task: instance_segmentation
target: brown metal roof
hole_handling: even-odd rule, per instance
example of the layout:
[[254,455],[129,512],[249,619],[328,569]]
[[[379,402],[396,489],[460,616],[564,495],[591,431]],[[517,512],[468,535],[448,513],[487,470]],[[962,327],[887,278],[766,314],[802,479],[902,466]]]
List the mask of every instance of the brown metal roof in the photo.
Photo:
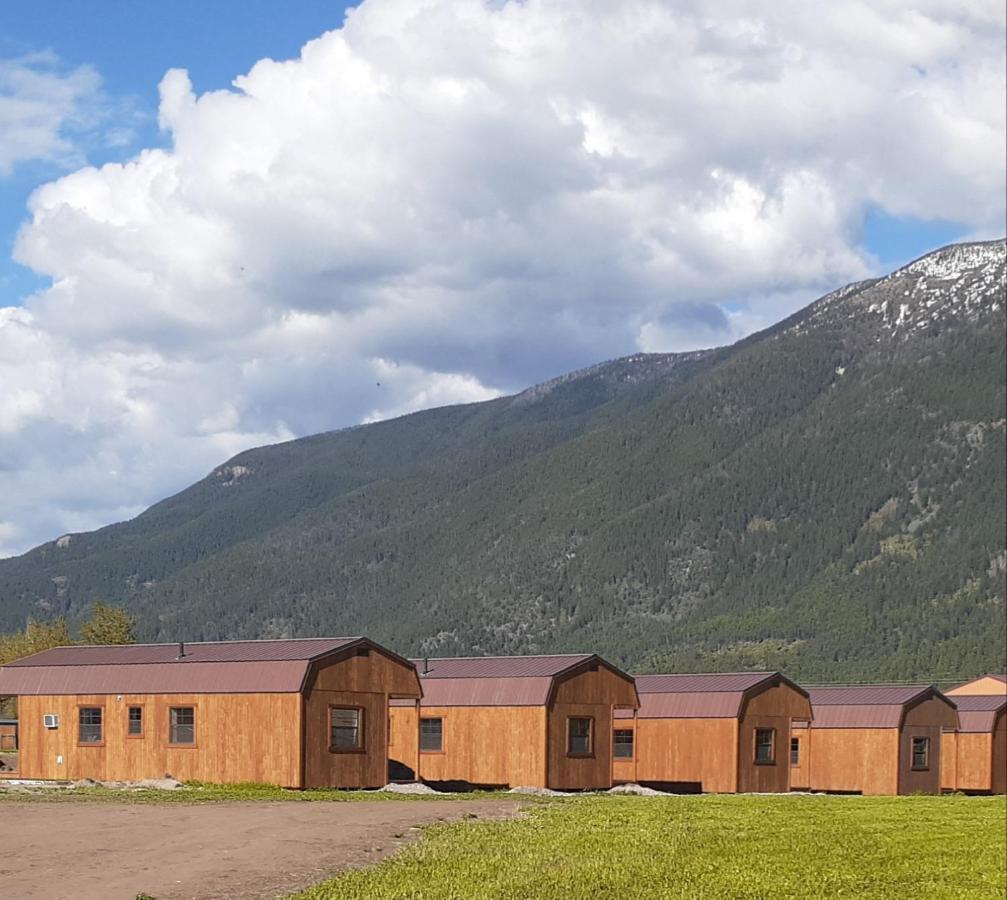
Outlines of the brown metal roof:
[[294,640],[184,643],[184,657],[178,659],[178,643],[105,646],[76,646],[50,649],[0,667],[0,696],[31,695],[197,693],[284,693],[301,691],[312,661],[359,645],[371,647],[409,666],[407,661],[364,638],[341,637]]
[[992,732],[996,725],[997,718],[1007,710],[1007,696],[999,695],[974,695],[957,697],[953,698],[959,713],[959,731],[969,733],[983,733]]
[[633,678],[593,654],[444,658],[413,659],[419,673],[424,694],[423,707],[454,706],[540,706],[548,704],[556,678],[591,663],[598,663],[631,683]]
[[[338,650],[363,639],[359,637],[207,642],[184,642],[184,662],[244,662],[310,660]],[[66,666],[125,665],[171,663],[176,661],[180,644],[175,643],[89,646],[81,645],[52,648],[7,664],[12,667],[31,666]]]
[[854,686],[809,687],[814,717],[812,728],[900,728],[907,707],[933,696],[940,698],[953,708],[954,704],[931,685],[860,685]]
[[[785,683],[804,694],[803,690],[777,672],[749,672],[741,673],[679,674],[640,675],[635,678],[642,705],[637,713],[637,718],[734,718],[740,715],[745,698],[750,691],[767,684]],[[624,713],[618,718],[629,718]]]
[[523,656],[442,658],[412,659],[424,681],[432,679],[517,678],[540,677],[551,678],[595,657],[591,654],[571,655]]

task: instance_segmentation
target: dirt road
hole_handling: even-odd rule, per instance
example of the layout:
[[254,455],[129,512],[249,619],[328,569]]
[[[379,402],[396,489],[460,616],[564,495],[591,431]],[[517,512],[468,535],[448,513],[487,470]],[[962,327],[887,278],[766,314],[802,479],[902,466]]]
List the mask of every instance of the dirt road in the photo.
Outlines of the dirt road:
[[427,801],[291,802],[172,805],[3,802],[0,806],[0,894],[5,897],[39,900],[133,900],[141,892],[162,900],[274,898],[321,881],[336,870],[376,862],[419,834],[412,826],[457,819],[468,813],[484,819],[513,816],[521,804],[502,800],[431,800]]

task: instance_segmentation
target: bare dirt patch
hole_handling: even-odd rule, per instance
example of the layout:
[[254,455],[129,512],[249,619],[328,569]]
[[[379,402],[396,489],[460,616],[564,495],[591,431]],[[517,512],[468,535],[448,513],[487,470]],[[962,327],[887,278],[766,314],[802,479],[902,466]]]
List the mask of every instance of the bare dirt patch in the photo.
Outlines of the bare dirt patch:
[[419,834],[416,826],[467,817],[500,818],[516,815],[522,804],[505,800],[383,801],[297,803],[287,802],[171,805],[5,802],[0,809],[4,823],[0,879],[4,896],[38,900],[132,900],[142,892],[163,900],[218,898],[249,900],[282,896],[320,881],[345,868],[369,864],[382,859]]

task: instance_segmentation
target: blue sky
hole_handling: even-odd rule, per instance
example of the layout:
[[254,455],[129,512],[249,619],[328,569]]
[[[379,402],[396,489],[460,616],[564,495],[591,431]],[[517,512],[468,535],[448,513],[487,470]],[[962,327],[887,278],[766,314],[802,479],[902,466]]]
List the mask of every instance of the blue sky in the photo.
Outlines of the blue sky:
[[499,0],[364,0],[349,14],[341,2],[263,0],[0,0],[0,557],[55,537],[131,517],[246,448],[437,406],[486,400],[603,360],[640,352],[672,352],[728,344],[776,322],[839,285],[878,274],[964,236],[999,237],[1004,233],[1007,143],[1004,10],[992,3],[963,7],[731,0],[700,6],[686,0],[503,2]]

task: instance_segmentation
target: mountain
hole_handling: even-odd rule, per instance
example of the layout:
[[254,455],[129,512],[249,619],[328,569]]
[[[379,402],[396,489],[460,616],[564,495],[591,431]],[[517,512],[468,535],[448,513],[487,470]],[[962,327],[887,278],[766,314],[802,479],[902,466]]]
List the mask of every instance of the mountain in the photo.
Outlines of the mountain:
[[465,654],[595,650],[636,669],[784,668],[795,677],[841,679],[953,677],[1004,669],[1007,557],[1005,241],[945,247],[887,276],[838,289],[776,326],[727,348],[683,354],[641,354],[595,366],[504,399],[435,410],[244,452],[130,522],[60,538],[0,564],[0,627],[17,627],[29,616],[80,615],[94,597],[134,608],[146,638],[163,640],[365,633],[407,654]]

